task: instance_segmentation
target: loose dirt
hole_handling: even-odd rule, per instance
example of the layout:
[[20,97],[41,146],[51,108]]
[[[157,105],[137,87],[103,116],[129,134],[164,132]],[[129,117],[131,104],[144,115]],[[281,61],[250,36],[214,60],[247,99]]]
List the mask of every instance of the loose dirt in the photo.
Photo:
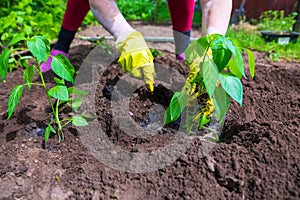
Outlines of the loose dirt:
[[[256,58],[256,75],[253,81],[246,72],[248,78],[243,80],[244,92],[243,107],[232,101],[220,140],[205,158],[200,157],[198,151],[204,143],[198,139],[193,139],[192,143],[185,153],[170,165],[156,171],[144,173],[132,173],[119,171],[109,167],[93,157],[81,140],[75,128],[71,126],[65,127],[65,141],[59,144],[56,137],[51,137],[49,143],[45,145],[41,136],[42,130],[46,123],[49,110],[47,106],[47,99],[40,88],[32,87],[32,92],[25,91],[18,107],[10,120],[7,120],[7,100],[10,92],[14,85],[22,83],[23,71],[19,69],[9,73],[5,84],[1,83],[0,97],[1,101],[0,114],[0,199],[119,199],[123,200],[158,199],[294,199],[300,199],[300,127],[300,64],[291,62],[271,62],[264,58],[268,55],[254,51]],[[95,99],[99,121],[105,129],[109,139],[116,145],[132,152],[148,152],[163,146],[174,138],[174,134],[162,133],[146,139],[129,136],[119,130],[118,126],[112,119],[110,104],[110,88],[108,83],[113,84],[116,78],[123,75],[119,67],[112,67],[107,74],[104,81],[99,82],[97,95]],[[147,114],[154,100],[158,102],[161,97],[157,96],[153,99],[145,89],[141,88],[132,99],[130,106],[131,116],[141,128],[147,125]],[[87,55],[95,47],[91,43],[75,39],[70,52],[70,60],[78,70]],[[156,63],[177,67],[185,76],[186,70],[184,64],[176,61],[172,53],[174,48],[172,43],[160,43],[152,45],[164,51],[164,56],[156,59]],[[171,27],[133,24],[147,36],[172,36]],[[94,36],[108,34],[100,27],[84,29],[82,35]],[[53,72],[48,72],[46,80],[47,84],[54,85]],[[60,109],[64,115],[68,115],[70,111],[66,105]],[[200,32],[195,29],[193,37],[197,37]]]

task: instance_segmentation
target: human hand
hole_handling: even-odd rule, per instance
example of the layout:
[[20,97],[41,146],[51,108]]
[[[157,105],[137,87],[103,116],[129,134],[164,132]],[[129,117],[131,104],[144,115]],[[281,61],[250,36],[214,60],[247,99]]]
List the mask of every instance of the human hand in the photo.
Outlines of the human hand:
[[155,72],[153,60],[154,59],[141,33],[135,30],[127,32],[120,35],[117,39],[116,44],[116,48],[121,54],[118,62],[121,67],[123,72],[129,72],[133,76],[137,78],[143,78],[146,84],[149,88],[151,92],[154,90],[154,76]]

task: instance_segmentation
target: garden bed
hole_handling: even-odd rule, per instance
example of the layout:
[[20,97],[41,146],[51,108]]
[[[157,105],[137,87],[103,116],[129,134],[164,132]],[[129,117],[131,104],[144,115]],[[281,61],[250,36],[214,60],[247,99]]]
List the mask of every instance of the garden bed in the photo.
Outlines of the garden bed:
[[[47,103],[47,98],[39,88],[32,87],[30,94],[25,91],[19,105],[11,119],[7,121],[7,104],[8,94],[14,85],[22,81],[23,73],[21,69],[8,74],[7,83],[1,83],[0,128],[0,199],[12,199],[16,198],[27,199],[154,199],[290,199],[298,199],[300,195],[300,144],[300,67],[299,63],[276,62],[272,63],[266,60],[263,53],[255,52],[257,63],[255,80],[250,78],[243,80],[244,90],[244,98],[243,107],[232,101],[225,123],[220,140],[206,157],[199,156],[199,151],[203,146],[203,141],[197,138],[193,139],[190,146],[185,153],[168,166],[155,171],[144,173],[132,173],[115,170],[104,164],[91,155],[75,128],[70,126],[65,128],[65,141],[59,144],[55,137],[50,138],[49,143],[45,145],[37,127],[42,127],[46,125],[48,108]],[[99,82],[95,99],[98,119],[110,139],[115,145],[132,152],[148,152],[166,145],[175,137],[174,133],[163,132],[150,138],[135,138],[122,133],[112,118],[108,83],[113,84],[122,74],[121,70],[115,65],[108,70],[103,80]],[[154,101],[159,101],[161,97],[157,95],[153,97],[145,88],[140,88],[130,103],[131,116],[141,128],[147,125],[147,114]],[[72,47],[70,55],[71,61],[77,69],[94,46],[85,43]],[[183,63],[178,63],[169,51],[164,51],[164,56],[157,58],[154,62],[171,66],[185,76],[187,71]],[[46,82],[54,85],[52,72],[48,72]],[[68,106],[61,107],[64,115],[68,115],[69,111]],[[158,44],[162,46],[167,44]]]

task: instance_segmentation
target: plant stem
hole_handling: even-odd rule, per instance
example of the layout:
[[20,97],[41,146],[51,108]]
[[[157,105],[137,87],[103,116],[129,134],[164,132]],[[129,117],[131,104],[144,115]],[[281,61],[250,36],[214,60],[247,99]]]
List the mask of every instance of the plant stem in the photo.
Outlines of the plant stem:
[[54,113],[55,115],[56,122],[58,126],[58,130],[59,142],[62,140],[64,140],[64,135],[62,129],[61,123],[58,115],[59,111],[58,113],[59,101],[59,99],[57,99],[57,101],[55,111]]
[[[62,129],[64,127],[73,121],[69,119],[68,122],[67,122],[64,124],[62,125]],[[66,121],[66,120],[65,120]]]
[[53,112],[55,111],[51,98],[48,94],[48,90],[44,80],[44,78],[42,73],[39,69],[38,72],[41,79],[42,85],[44,89],[46,92],[48,99],[50,105]]
[[54,115],[56,123],[57,123],[58,127],[58,131],[59,143],[61,140],[60,132],[61,130],[61,126],[58,116],[58,107],[59,99],[56,106],[56,108],[54,108],[52,100],[49,94],[48,93],[48,89],[45,83],[44,78],[42,73],[38,68],[38,72],[41,79],[42,84],[41,84],[43,87],[47,95],[48,99],[50,105],[52,110],[52,114]]
[[43,84],[35,83],[26,83],[27,85],[31,85],[42,86],[43,88],[44,85]]

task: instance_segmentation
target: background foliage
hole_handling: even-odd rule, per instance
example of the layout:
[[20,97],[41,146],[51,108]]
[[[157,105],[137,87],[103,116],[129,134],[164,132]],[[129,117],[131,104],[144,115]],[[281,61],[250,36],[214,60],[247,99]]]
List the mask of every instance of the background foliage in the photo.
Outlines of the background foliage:
[[[41,35],[46,36],[49,40],[53,40],[56,38],[60,28],[66,5],[67,0],[4,0],[0,0],[0,18],[1,16],[0,25],[0,37],[1,46],[7,44],[11,39],[14,35],[19,34],[30,37],[34,35]],[[95,23],[94,18],[90,12],[85,19],[84,24],[88,24],[90,25]]]
[[[13,36],[20,34],[27,37],[31,37],[35,35],[42,35],[47,37],[52,42],[56,40],[61,24],[65,10],[67,0],[0,0],[0,50],[7,45]],[[281,45],[281,46],[275,43],[265,43],[261,37],[259,31],[264,25],[270,25],[271,18],[275,15],[278,16],[278,23],[286,25],[293,21],[293,16],[287,18],[282,16],[281,12],[273,11],[268,11],[254,25],[255,29],[249,29],[242,24],[240,27],[231,27],[228,32],[227,35],[241,40],[245,46],[253,50],[257,50],[269,53],[269,58],[273,60],[281,58],[288,59],[286,60],[300,59],[300,40],[297,44]],[[121,11],[127,20],[139,20],[151,23],[170,23],[170,17],[168,9],[167,0],[117,0],[117,3]],[[98,24],[90,11],[84,21],[82,26]],[[201,11],[195,11],[193,21],[197,26],[201,26]]]

